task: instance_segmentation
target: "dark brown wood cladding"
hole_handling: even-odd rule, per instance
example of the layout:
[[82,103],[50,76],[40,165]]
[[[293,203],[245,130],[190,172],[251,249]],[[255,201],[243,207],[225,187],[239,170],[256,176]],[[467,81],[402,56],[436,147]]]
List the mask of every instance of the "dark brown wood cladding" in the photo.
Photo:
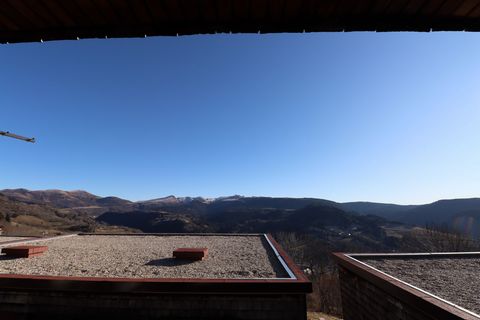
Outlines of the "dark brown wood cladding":
[[[348,278],[356,278],[355,282],[363,282],[363,289],[358,292],[348,292],[357,289],[353,288],[347,283],[341,284],[345,286],[342,290],[342,299],[351,302],[358,302],[359,298],[366,299],[361,303],[354,303],[344,307],[344,318],[349,319],[438,319],[465,320],[474,320],[479,318],[439,299],[406,284],[386,274],[380,272],[355,260],[356,256],[365,258],[372,257],[397,258],[408,257],[413,259],[428,256],[430,257],[475,256],[479,257],[480,253],[476,253],[458,253],[418,254],[356,254],[332,253],[339,267],[341,276],[343,272],[343,281],[348,281]],[[413,311],[418,316],[412,317],[403,317],[393,316],[383,317],[373,316],[365,318],[360,314],[374,308],[377,305],[381,305],[390,299],[395,301],[394,305],[400,309]],[[379,292],[383,292],[383,294],[365,294],[365,284]],[[344,297],[345,294],[350,294],[350,297]],[[362,303],[362,308],[357,307]]]
[[222,33],[258,33],[338,31],[434,31],[455,30],[480,31],[480,0],[67,0],[1,0],[0,5],[0,43],[6,43],[89,38],[162,36]]

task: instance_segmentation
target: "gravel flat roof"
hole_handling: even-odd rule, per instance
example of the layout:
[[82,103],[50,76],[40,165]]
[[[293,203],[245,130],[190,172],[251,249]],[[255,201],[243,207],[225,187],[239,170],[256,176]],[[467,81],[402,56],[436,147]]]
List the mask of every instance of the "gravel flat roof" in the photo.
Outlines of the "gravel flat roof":
[[[0,274],[14,274],[89,277],[138,278],[198,278],[219,279],[288,278],[288,275],[263,235],[229,235],[225,236],[209,235],[142,235],[80,235],[70,237],[27,243],[31,245],[48,245],[48,251],[38,257],[10,259],[4,255],[0,255]],[[173,250],[182,247],[205,247],[209,250],[207,259],[200,261],[177,260],[171,257]]]
[[473,256],[459,257],[461,256],[449,257],[423,257],[401,258],[386,257],[378,258],[368,258],[354,257],[357,259],[369,265],[394,277],[410,284],[475,313],[480,314],[480,278],[479,274],[480,268],[480,255],[477,257]]
[[26,240],[34,238],[32,237],[25,237],[7,236],[0,236],[0,244],[2,243],[11,242],[9,241]]

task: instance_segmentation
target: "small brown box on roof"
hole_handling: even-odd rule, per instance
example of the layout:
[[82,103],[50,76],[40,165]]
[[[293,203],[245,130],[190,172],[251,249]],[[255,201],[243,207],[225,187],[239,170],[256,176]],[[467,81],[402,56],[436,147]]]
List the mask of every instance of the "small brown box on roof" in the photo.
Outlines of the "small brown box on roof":
[[4,248],[2,249],[2,253],[4,253],[8,256],[13,257],[24,258],[28,258],[40,255],[47,251],[48,247],[46,246],[32,246],[24,245],[22,246],[16,246]]
[[202,260],[206,258],[208,254],[208,248],[177,248],[177,249],[173,251],[173,257],[177,259],[198,260]]

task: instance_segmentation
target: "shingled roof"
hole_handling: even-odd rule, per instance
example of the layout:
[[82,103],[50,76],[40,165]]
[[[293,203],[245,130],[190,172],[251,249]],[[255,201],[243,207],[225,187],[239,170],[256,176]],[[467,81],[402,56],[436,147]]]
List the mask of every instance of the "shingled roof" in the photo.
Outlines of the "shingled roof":
[[68,0],[1,0],[0,5],[0,43],[6,43],[90,38],[165,36],[222,33],[259,33],[335,31],[430,31],[453,30],[480,31],[480,0]]

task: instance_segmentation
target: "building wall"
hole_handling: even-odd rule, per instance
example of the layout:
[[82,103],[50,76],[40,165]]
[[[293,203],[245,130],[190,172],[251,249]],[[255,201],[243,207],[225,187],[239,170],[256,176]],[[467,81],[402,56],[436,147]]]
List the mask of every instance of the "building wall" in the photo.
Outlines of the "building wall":
[[196,294],[163,294],[99,293],[16,290],[14,291],[0,291],[0,314],[2,320],[17,319],[85,319],[89,320],[100,319],[168,319],[176,320],[199,319],[227,319],[264,320],[277,319],[306,320],[306,305],[305,294]]
[[422,310],[411,305],[403,302],[374,285],[353,273],[342,267],[339,267],[340,284],[341,288],[343,316],[345,320],[431,320],[438,319],[421,311]]

